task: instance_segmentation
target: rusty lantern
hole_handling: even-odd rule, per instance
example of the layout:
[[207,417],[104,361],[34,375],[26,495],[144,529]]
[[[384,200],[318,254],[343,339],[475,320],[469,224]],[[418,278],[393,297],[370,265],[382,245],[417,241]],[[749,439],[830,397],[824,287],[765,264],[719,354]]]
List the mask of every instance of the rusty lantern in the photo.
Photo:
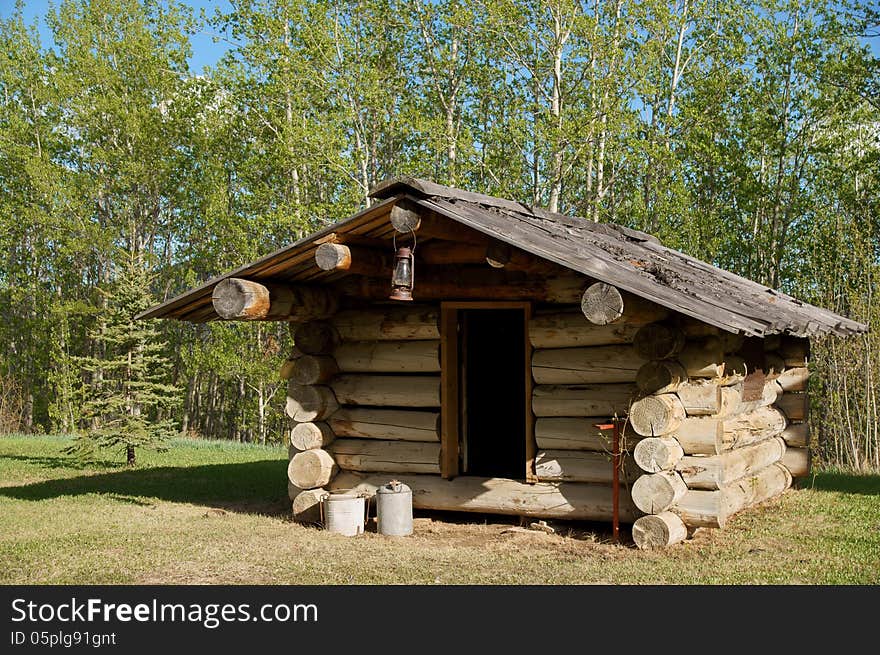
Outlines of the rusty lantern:
[[412,292],[414,281],[414,262],[413,249],[402,245],[401,247],[396,249],[395,256],[394,267],[391,281],[392,285],[392,291],[388,299],[400,301],[413,301]]

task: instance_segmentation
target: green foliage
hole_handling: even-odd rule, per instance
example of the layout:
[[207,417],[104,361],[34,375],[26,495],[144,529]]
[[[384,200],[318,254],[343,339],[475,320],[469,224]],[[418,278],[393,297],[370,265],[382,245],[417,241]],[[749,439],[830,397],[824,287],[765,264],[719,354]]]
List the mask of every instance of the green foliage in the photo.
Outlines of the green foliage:
[[179,389],[165,382],[168,361],[163,353],[167,344],[160,339],[159,332],[153,321],[138,321],[135,316],[152,305],[153,301],[148,290],[150,280],[138,258],[129,255],[118,268],[112,288],[102,290],[107,306],[90,336],[98,354],[76,359],[88,382],[81,418],[91,426],[67,451],[82,458],[93,458],[98,449],[120,447],[127,452],[128,464],[134,464],[136,448],[161,448],[167,439],[177,434],[176,421],[170,415],[179,403]]
[[[861,340],[816,342],[813,363],[822,382],[814,425],[823,458],[842,466],[879,467],[877,289],[880,278],[880,101],[880,64],[859,38],[880,22],[877,7],[852,0],[753,0],[725,3],[709,0],[575,2],[571,0],[416,0],[241,0],[197,18],[184,2],[145,0],[60,0],[47,16],[54,44],[45,44],[16,10],[0,26],[0,372],[19,390],[15,423],[22,430],[88,430],[95,377],[77,362],[104,356],[101,330],[113,310],[101,292],[118,284],[113,252],[129,252],[151,270],[153,296],[163,300],[368,205],[367,190],[386,176],[411,174],[656,233],[666,244],[873,325],[872,335]],[[153,339],[170,363],[161,382],[180,389],[177,416],[185,432],[244,441],[278,441],[284,432],[275,368],[289,338],[282,325],[212,325],[198,328],[167,322]],[[190,37],[197,30],[209,30],[231,46],[217,66],[197,73],[189,69]]]

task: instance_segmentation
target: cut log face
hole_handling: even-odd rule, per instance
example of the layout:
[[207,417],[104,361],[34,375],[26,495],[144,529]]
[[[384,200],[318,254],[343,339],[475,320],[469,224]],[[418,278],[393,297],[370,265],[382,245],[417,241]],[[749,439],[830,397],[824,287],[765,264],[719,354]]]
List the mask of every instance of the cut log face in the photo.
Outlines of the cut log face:
[[333,445],[332,452],[338,466],[344,470],[363,472],[418,473],[439,474],[440,443],[436,442],[431,443],[396,441],[384,441],[369,439],[345,439],[336,439]]
[[636,373],[636,384],[640,391],[646,394],[659,394],[676,391],[679,387],[688,380],[688,376],[683,366],[675,360],[645,362]]
[[[432,475],[405,475],[396,477],[413,491],[413,507],[417,509],[489,513],[540,518],[555,518],[575,520],[611,520],[613,512],[612,490],[610,485],[583,483],[524,483],[508,479],[461,476],[448,480]],[[331,488],[373,495],[378,487],[388,483],[388,475],[364,476],[354,473],[342,473],[334,479]],[[631,522],[638,515],[625,488],[620,489],[620,521]]]
[[687,487],[679,475],[671,470],[655,473],[642,475],[634,483],[631,490],[632,500],[638,509],[648,514],[658,514],[667,510],[674,505],[687,493]]
[[325,422],[308,422],[295,424],[290,433],[290,445],[300,451],[326,447],[334,441],[335,436],[331,428]]
[[320,449],[313,449],[297,453],[290,461],[288,467],[288,478],[293,485],[301,489],[315,489],[327,485],[338,471],[333,458],[327,451]]
[[294,519],[298,522],[309,524],[316,524],[322,521],[321,504],[325,498],[329,495],[324,489],[300,490],[292,500],[292,510]]
[[292,361],[289,374],[287,378],[297,384],[306,385],[322,384],[332,379],[339,371],[335,358],[325,355],[304,355]]
[[685,369],[689,377],[702,378],[715,378],[722,377],[725,372],[725,357],[723,347],[719,338],[715,337],[710,337],[700,341],[688,342],[677,356],[677,360]]
[[684,456],[684,452],[678,441],[671,437],[650,437],[642,440],[637,443],[634,450],[634,458],[637,465],[646,472],[653,473],[674,469],[679,460]]
[[716,491],[698,490],[689,490],[676,504],[672,511],[679,515],[689,528],[706,527],[724,527],[729,518],[741,510],[772,498],[780,494],[791,485],[792,477],[786,468],[777,462],[772,464],[753,475],[740,478],[730,485]]
[[642,436],[661,436],[674,432],[686,417],[685,409],[678,397],[674,394],[651,395],[640,399],[632,404],[629,414],[629,421],[635,431]]
[[809,448],[788,448],[785,453],[782,459],[782,463],[794,478],[806,477],[810,474],[811,462],[811,456]]
[[339,407],[332,390],[325,386],[300,385],[290,382],[288,386],[288,394],[286,408],[287,415],[296,422],[303,422],[321,421],[330,416]]
[[[536,419],[535,428],[535,435],[537,444],[540,449],[551,450],[578,450],[611,453],[613,444],[613,430],[601,430],[594,426],[598,424],[611,424],[614,419],[596,417],[590,418],[568,417],[545,417]],[[625,450],[627,445],[631,446],[642,437],[635,436],[624,424],[621,428],[621,449]],[[622,444],[625,439],[628,444]]]
[[346,405],[385,407],[440,407],[440,376],[416,375],[397,376],[389,375],[365,375],[349,374],[335,378],[331,386],[339,402]]
[[293,334],[296,347],[303,353],[311,355],[330,355],[339,342],[339,336],[332,324],[326,321],[310,321],[296,327]]
[[534,387],[533,391],[532,406],[534,414],[539,417],[604,417],[625,415],[636,392],[635,386],[631,384],[614,384],[598,385],[570,385],[566,386],[544,385]]
[[[538,451],[535,462],[535,471],[537,478],[541,481],[613,483],[613,465],[611,453],[563,450]],[[624,456],[622,469],[620,475],[620,480],[634,480],[639,474],[638,469],[630,458]]]
[[687,536],[687,528],[679,516],[669,511],[653,515],[646,515],[636,520],[632,528],[632,535],[637,547],[642,550],[656,550],[665,548],[685,540]]
[[332,292],[322,287],[300,285],[290,286],[265,282],[258,282],[241,278],[227,278],[219,282],[212,291],[212,306],[219,317],[226,320],[281,320],[302,321],[330,317],[338,308],[338,300]]
[[390,257],[384,253],[375,249],[331,243],[323,243],[315,250],[315,260],[319,269],[326,271],[343,271],[353,274],[372,276],[390,275],[391,268]]
[[410,340],[436,340],[440,338],[439,325],[439,312],[436,308],[424,305],[409,305],[401,307],[386,307],[343,311],[334,316],[331,321],[343,341],[387,341]]
[[599,282],[591,285],[585,290],[581,298],[581,309],[587,320],[596,325],[606,325],[622,318],[624,311],[624,300],[620,291],[615,287],[605,283]]
[[587,321],[582,312],[570,312],[546,313],[537,315],[529,322],[529,337],[533,347],[540,349],[545,348],[562,348],[609,345],[631,343],[640,326],[629,323],[619,323],[602,326],[598,326]]
[[690,489],[717,489],[725,487],[742,477],[754,474],[773,463],[779,461],[785,452],[785,445],[781,438],[771,438],[743,447],[712,456],[685,456],[677,463],[675,468]]
[[362,438],[430,442],[439,442],[439,412],[408,410],[396,410],[348,407],[342,407],[330,417],[329,424],[337,436]]
[[340,344],[333,353],[340,370],[344,372],[409,373],[440,373],[439,348],[439,341],[420,341],[349,342]]
[[662,322],[656,322],[641,327],[635,337],[633,343],[636,352],[643,360],[662,360],[672,358],[681,351],[685,343],[685,335],[674,325]]
[[580,348],[545,349],[534,351],[532,358],[532,372],[536,384],[573,384],[629,382],[635,381],[637,372],[644,362],[629,345],[611,345]]

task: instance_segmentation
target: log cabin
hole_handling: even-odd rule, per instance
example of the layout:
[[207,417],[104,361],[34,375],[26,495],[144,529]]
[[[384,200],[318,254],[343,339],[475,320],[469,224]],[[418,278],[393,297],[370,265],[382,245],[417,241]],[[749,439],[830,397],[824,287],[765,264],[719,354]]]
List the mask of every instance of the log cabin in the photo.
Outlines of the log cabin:
[[779,495],[810,470],[807,385],[810,336],[862,334],[868,327],[663,246],[656,237],[621,226],[594,222],[414,178],[396,178],[373,188],[371,207],[247,265],[213,279],[139,315],[200,323],[220,320],[287,321],[292,338],[289,357],[279,365],[281,378],[287,381],[286,415],[290,418],[288,488],[295,518],[310,522],[326,492],[345,489],[370,494],[393,477],[410,485],[415,509],[476,512],[631,524],[633,540],[641,548],[662,548],[684,540],[697,527],[721,527],[738,512]]

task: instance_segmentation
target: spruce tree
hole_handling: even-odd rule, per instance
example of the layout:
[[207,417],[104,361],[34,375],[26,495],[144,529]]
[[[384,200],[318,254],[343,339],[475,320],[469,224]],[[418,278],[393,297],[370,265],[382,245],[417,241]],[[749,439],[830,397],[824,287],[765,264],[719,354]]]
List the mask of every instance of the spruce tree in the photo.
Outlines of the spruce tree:
[[168,438],[177,433],[175,421],[169,415],[179,400],[179,389],[167,382],[170,363],[164,353],[167,345],[153,321],[134,320],[136,315],[153,304],[148,288],[150,279],[138,255],[126,254],[121,264],[116,267],[116,279],[110,288],[101,291],[106,300],[106,310],[90,335],[97,347],[95,356],[80,358],[83,372],[91,380],[90,391],[83,405],[83,417],[90,426],[67,451],[83,458],[92,457],[98,450],[118,446],[125,450],[127,465],[135,465],[136,449],[144,447],[161,449]]

